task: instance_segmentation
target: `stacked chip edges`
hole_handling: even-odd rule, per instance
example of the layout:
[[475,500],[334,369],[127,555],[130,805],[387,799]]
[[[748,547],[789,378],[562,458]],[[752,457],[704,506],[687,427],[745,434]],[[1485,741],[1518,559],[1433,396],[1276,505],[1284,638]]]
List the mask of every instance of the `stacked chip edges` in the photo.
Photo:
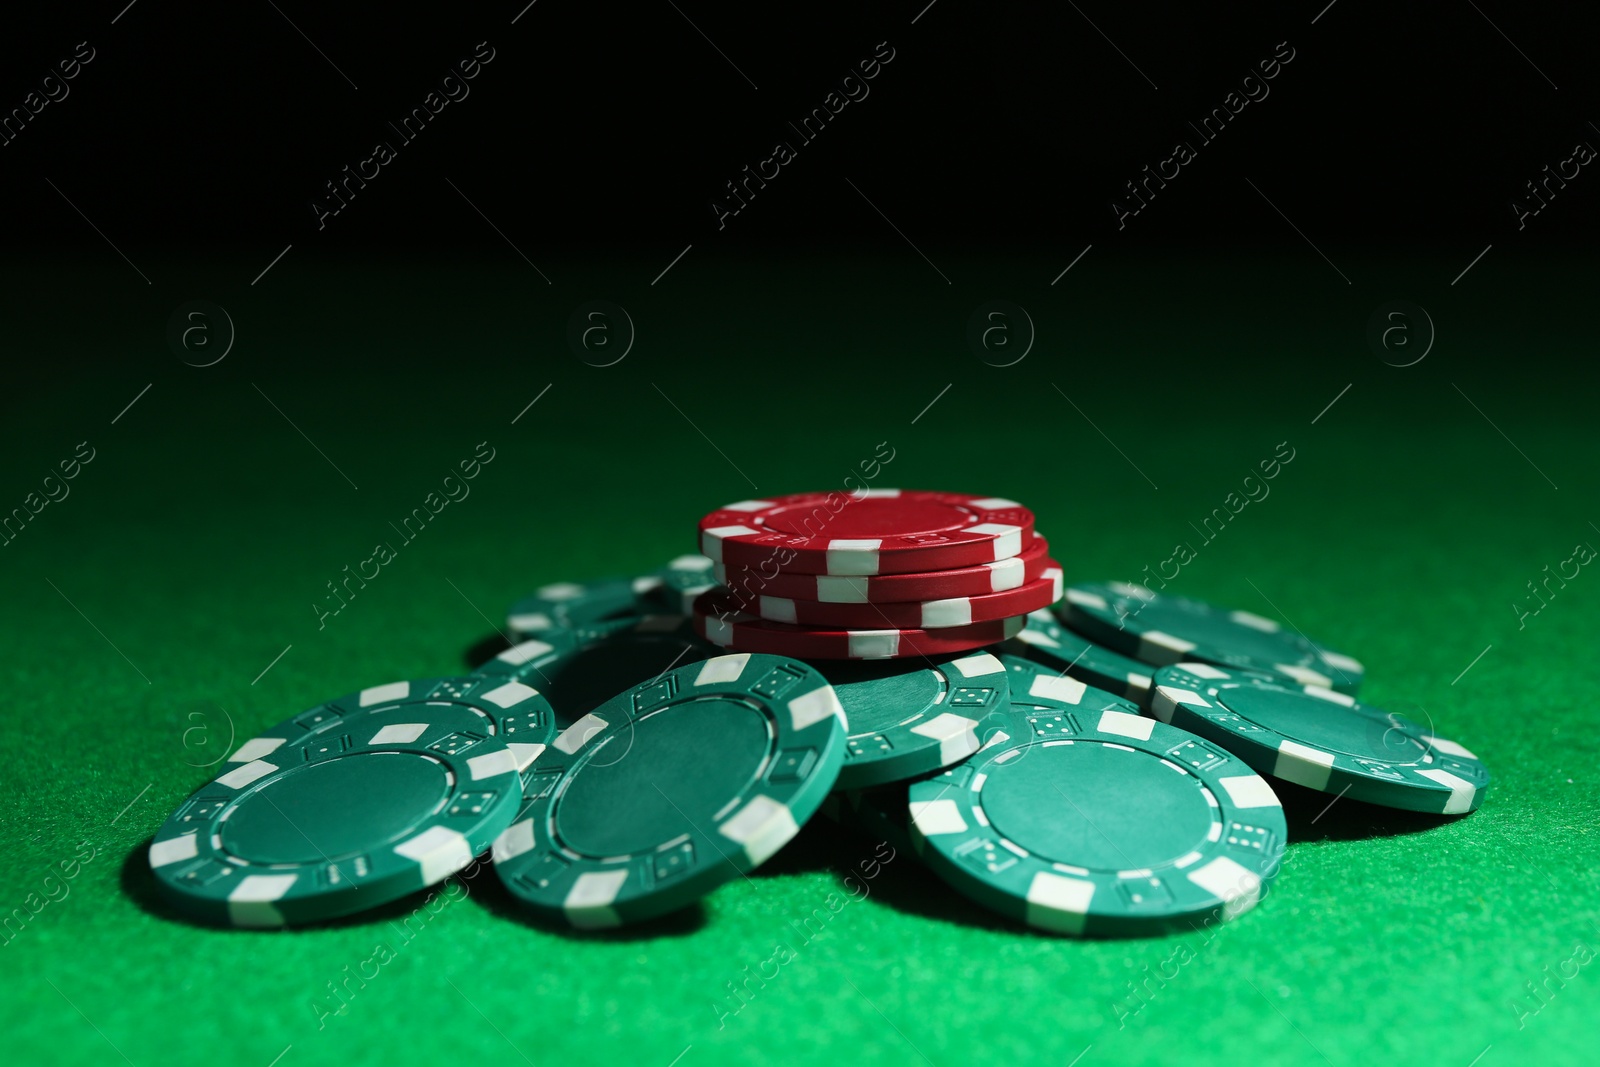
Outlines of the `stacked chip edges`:
[[1049,555],[1048,541],[1034,531],[1031,511],[1012,500],[963,494],[906,490],[868,490],[854,494],[815,492],[731,503],[700,520],[700,550],[714,561],[713,576],[721,585],[695,598],[693,609],[697,631],[709,642],[731,650],[796,656],[807,659],[890,659],[934,656],[980,648],[1015,637],[1029,613],[1053,605],[1062,595],[1062,569]]

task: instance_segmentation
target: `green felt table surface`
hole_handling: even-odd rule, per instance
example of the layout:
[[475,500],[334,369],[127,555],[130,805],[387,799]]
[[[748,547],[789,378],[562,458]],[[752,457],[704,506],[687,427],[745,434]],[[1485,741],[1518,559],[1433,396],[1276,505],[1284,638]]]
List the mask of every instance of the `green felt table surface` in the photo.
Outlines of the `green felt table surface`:
[[[1490,257],[1452,289],[1456,260],[1340,262],[1352,286],[1302,248],[1257,257],[1087,258],[1051,287],[1065,261],[941,261],[949,286],[915,257],[740,262],[697,249],[651,286],[669,256],[544,262],[549,287],[521,265],[288,258],[252,288],[258,264],[142,264],[160,283],[149,292],[120,265],[11,264],[4,274],[18,360],[8,371],[0,503],[9,512],[85,440],[95,458],[0,551],[0,641],[8,667],[0,853],[0,1025],[10,1061],[158,1065],[450,1062],[627,1062],[641,1065],[906,1063],[1475,1064],[1594,1062],[1600,1000],[1595,693],[1600,581],[1587,571],[1530,595],[1582,543],[1599,543],[1593,402],[1592,268]],[[144,855],[149,838],[231,742],[320,700],[386,681],[459,672],[516,597],[547,581],[642,573],[693,547],[698,515],[732,499],[837,485],[885,441],[893,455],[878,484],[970,491],[1025,501],[1072,581],[1135,577],[1190,548],[1171,589],[1279,619],[1365,661],[1370,701],[1428,719],[1483,758],[1494,777],[1481,811],[1457,820],[1413,816],[1283,788],[1291,837],[1284,868],[1259,908],[1210,934],[1090,943],[1033,934],[968,905],[903,853],[859,879],[878,845],[817,820],[767,865],[667,921],[587,936],[529,923],[488,870],[370,916],[285,933],[192,926],[157,898]],[[318,620],[328,584],[363,559],[483,441],[494,458],[342,611]],[[195,295],[225,304],[239,326],[236,348],[214,368],[185,367],[162,343],[167,314]],[[1026,305],[1039,330],[1034,351],[1012,368],[985,366],[964,345],[967,315],[992,296]],[[614,368],[585,366],[563,342],[568,313],[594,296],[622,303],[638,325],[635,349]],[[1429,307],[1440,339],[1416,367],[1385,366],[1362,340],[1371,309],[1401,296]],[[1207,530],[1205,521],[1282,442],[1293,454],[1261,498]]]

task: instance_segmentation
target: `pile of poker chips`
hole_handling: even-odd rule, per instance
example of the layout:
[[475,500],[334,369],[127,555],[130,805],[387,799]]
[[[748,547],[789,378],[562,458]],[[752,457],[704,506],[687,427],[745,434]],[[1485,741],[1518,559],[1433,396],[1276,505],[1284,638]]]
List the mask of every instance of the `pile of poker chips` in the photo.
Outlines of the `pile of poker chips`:
[[1062,569],[1048,557],[1048,543],[1034,532],[1032,512],[1012,500],[963,494],[885,489],[853,493],[808,493],[728,504],[700,521],[701,552],[714,561],[714,573],[723,588],[700,596],[693,607],[697,631],[719,647],[821,659],[890,659],[944,654],[983,647],[1016,636],[1027,614],[1056,602],[1062,595]]
[[[1453,816],[1477,809],[1489,783],[1487,770],[1466,748],[1410,721],[1357,702],[1362,665],[1260,617],[1125,583],[1052,585],[1049,598],[998,629],[928,646],[935,599],[980,601],[990,593],[946,584],[957,571],[1004,571],[1007,591],[1027,587],[1053,566],[1027,512],[1008,500],[887,492],[819,550],[761,570],[747,546],[817,548],[781,521],[789,501],[814,506],[822,493],[746,503],[712,513],[701,525],[701,546],[718,554],[682,556],[646,577],[548,585],[513,604],[506,622],[519,641],[467,676],[383,684],[310,708],[251,739],[165,822],[148,850],[157,883],[178,910],[199,921],[252,928],[300,925],[356,914],[442,881],[490,849],[500,882],[531,916],[579,928],[605,928],[680,910],[767,860],[819,812],[908,853],[969,900],[1041,931],[1078,936],[1138,936],[1233,918],[1255,906],[1278,869],[1289,830],[1272,783],[1285,782],[1354,801]],[[965,554],[978,539],[936,526],[940,508],[967,514],[959,525],[1009,526],[1007,555],[974,565]],[[817,633],[857,633],[834,608],[888,607],[896,625],[818,644]],[[922,572],[883,568],[885,553],[928,550]],[[753,564],[765,585],[732,589]],[[907,603],[932,616],[895,615]]]

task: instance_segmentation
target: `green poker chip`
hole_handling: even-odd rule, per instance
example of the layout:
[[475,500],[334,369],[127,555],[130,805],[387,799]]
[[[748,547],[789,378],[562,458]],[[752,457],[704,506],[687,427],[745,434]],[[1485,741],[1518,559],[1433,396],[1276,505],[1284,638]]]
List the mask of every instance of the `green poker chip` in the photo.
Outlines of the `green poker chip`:
[[1191,928],[1213,920],[1230,920],[1253,907],[1277,869],[1287,830],[1281,806],[1271,787],[1242,760],[1202,738],[1140,714],[1134,704],[1018,657],[1002,656],[1011,674],[1011,711],[973,759],[908,788],[912,838],[923,860],[952,887],[984,906],[1046,932],[1077,936],[1130,936]]
[[1159,718],[1207,738],[1229,750],[1263,774],[1319,791],[1404,810],[1455,815],[1478,809],[1491,779],[1486,768],[1468,749],[1413,722],[1322,687],[1297,688],[1268,673],[1227,670],[1201,663],[1184,663],[1157,671],[1151,711]]
[[849,737],[836,788],[853,790],[921,776],[962,761],[978,750],[977,728],[982,717],[1008,708],[1008,673],[994,655],[981,652],[941,656],[931,661],[818,661],[815,665],[831,683],[845,711]]
[[1221,609],[1201,601],[1152,591],[1140,585],[1113,582],[1080,584],[1067,588],[1062,616],[1067,625],[1092,640],[1151,665],[1164,666],[1180,662],[1204,662],[1227,668],[1273,671],[1301,685],[1321,686],[1352,694],[1358,690],[1366,669],[1356,659],[1316,644],[1297,631],[1286,630],[1272,620],[1247,612]]
[[1023,657],[1127,699],[1144,708],[1148,706],[1153,668],[1096,643],[1064,627],[1047,608],[1028,614],[1024,628],[1017,636],[997,647],[1004,652]]
[[618,695],[563,731],[528,770],[525,806],[493,845],[495,870],[512,894],[532,911],[581,929],[604,928],[655,917],[689,905],[717,886],[755,868],[783,846],[818,809],[832,787],[844,758],[846,727],[838,697],[822,675],[800,660],[769,655],[731,654],[684,666]]
[[508,611],[506,622],[508,630],[519,638],[538,636],[560,630],[604,630],[630,624],[641,614],[633,580],[622,578],[605,578],[585,583],[563,582],[544,586],[513,604]]
[[514,636],[526,639],[565,630],[597,634],[626,628],[642,617],[653,615],[689,615],[694,598],[718,585],[712,574],[713,564],[709,558],[695,554],[681,555],[652,573],[636,578],[610,577],[583,583],[567,582],[548,584],[514,603],[507,613],[507,628]]
[[147,854],[158,885],[177,908],[202,921],[242,927],[276,927],[337,918],[384,904],[443,880],[472,862],[511,822],[523,797],[519,775],[554,737],[550,707],[536,691],[515,681],[473,677],[400,682],[378,686],[315,707],[241,745],[218,776],[179,806],[155,836]]
[[697,662],[721,651],[698,637],[690,620],[677,615],[648,615],[598,630],[551,630],[516,645],[477,668],[477,674],[517,680],[541,691],[552,705],[558,727],[566,727],[628,687],[653,680],[675,667]]
[[713,575],[714,562],[709,558],[698,554],[687,554],[676,558],[653,573],[634,580],[633,585],[638,601],[651,612],[661,614],[690,615],[695,598],[720,584]]

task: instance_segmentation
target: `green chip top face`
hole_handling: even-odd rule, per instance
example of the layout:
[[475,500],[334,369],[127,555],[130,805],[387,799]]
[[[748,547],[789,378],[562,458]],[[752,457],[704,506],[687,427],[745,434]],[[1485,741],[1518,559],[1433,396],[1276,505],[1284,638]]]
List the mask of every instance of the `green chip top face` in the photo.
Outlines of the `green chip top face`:
[[1096,643],[1064,627],[1049,609],[1042,609],[1028,614],[1024,629],[1014,638],[1000,646],[1005,652],[1029,659],[1132,701],[1142,708],[1147,706],[1153,668]]
[[515,821],[494,843],[495,869],[512,894],[533,910],[583,929],[608,927],[672,912],[760,864],[791,838],[820,805],[838,777],[846,736],[843,708],[828,681],[801,660],[737,653],[682,666],[625,691],[568,726],[537,759],[527,774],[527,798]]
[[1202,663],[1183,663],[1157,671],[1151,709],[1160,719],[1196,732],[1233,751],[1263,774],[1314,789],[1389,807],[1441,814],[1462,814],[1480,807],[1489,782],[1488,769],[1466,748],[1410,720],[1323,687],[1296,687],[1268,673],[1233,671]]
[[471,862],[513,818],[522,797],[520,774],[554,737],[551,710],[539,692],[513,680],[473,677],[391,683],[328,702],[273,727],[234,751],[216,778],[180,805],[154,838],[148,856],[159,885],[177,906],[198,919],[237,926],[268,927],[317,921],[352,914],[437,883]]
[[1270,787],[1242,761],[1200,738],[1142,715],[1127,701],[1008,655],[1013,709],[972,760],[908,788],[913,840],[921,843],[923,858],[952,885],[978,902],[1042,930],[1079,936],[1118,936],[1155,932],[1236,917],[1254,906],[1275,871],[1287,836],[1282,810]]
[[838,789],[859,789],[920,776],[964,760],[979,748],[978,726],[985,717],[1009,707],[1008,672],[994,655],[981,652],[940,656],[933,660],[822,662],[818,668],[833,686],[845,711],[849,731],[844,764],[839,776]]
[[1065,619],[1068,625],[1094,640],[1155,666],[1188,661],[1206,662],[1225,667],[1273,671],[1301,685],[1316,685],[1354,694],[1364,675],[1364,666],[1353,658],[1314,643],[1299,633],[1284,629],[1272,620],[1249,612],[1221,609],[1197,600],[1152,591],[1142,586],[1117,582],[1077,584],[1066,591]]

